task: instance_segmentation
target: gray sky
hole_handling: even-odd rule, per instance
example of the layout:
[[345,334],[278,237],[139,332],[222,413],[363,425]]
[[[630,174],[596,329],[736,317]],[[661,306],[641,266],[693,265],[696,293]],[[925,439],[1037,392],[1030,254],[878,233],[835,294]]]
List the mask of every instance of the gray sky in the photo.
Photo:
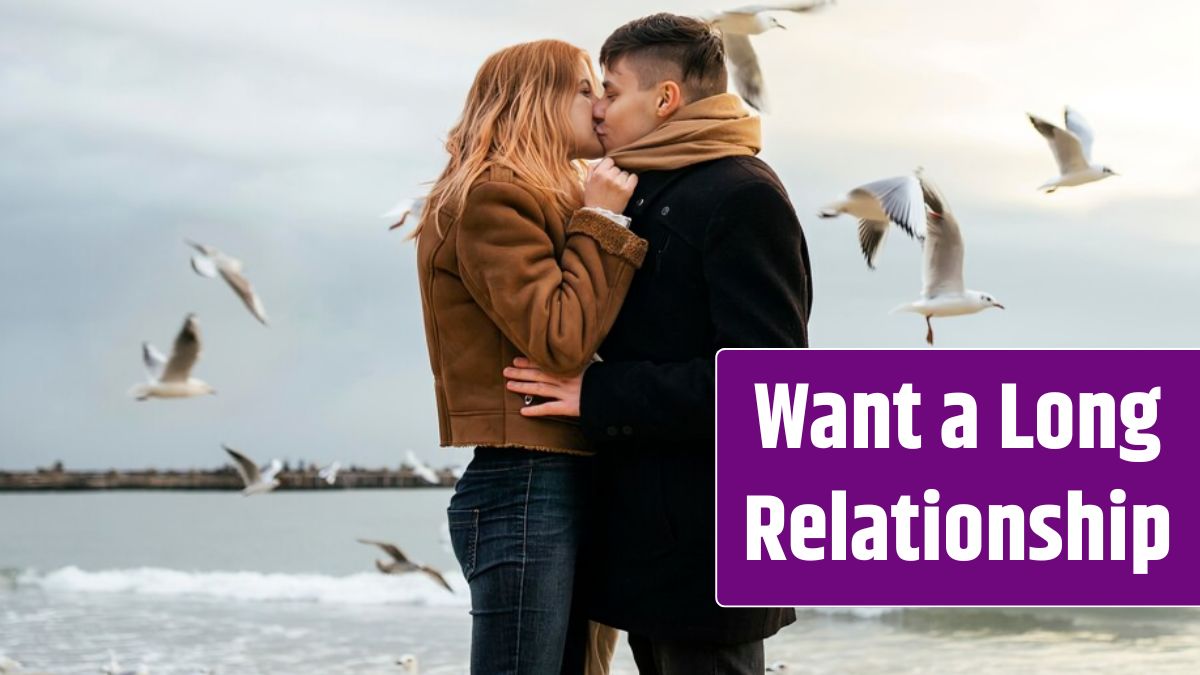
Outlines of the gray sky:
[[[400,198],[417,194],[445,163],[440,139],[456,118],[474,71],[488,53],[514,42],[556,36],[596,52],[608,32],[625,21],[658,9],[694,14],[714,7],[696,3],[407,2],[353,1],[177,2],[0,0],[0,241],[7,256],[0,270],[0,469],[27,469],[61,459],[73,468],[214,466],[224,461],[219,442],[237,444],[253,456],[395,465],[409,447],[435,466],[465,460],[469,450],[437,450],[436,412],[422,327],[412,245],[376,217]],[[860,261],[851,220],[819,221],[815,210],[847,188],[924,165],[942,187],[965,229],[968,286],[992,293],[1010,309],[937,322],[938,345],[949,347],[1193,347],[1200,337],[1199,289],[1200,125],[1195,124],[1200,8],[1164,0],[1110,5],[1093,17],[1085,0],[961,4],[952,0],[845,0],[816,16],[779,16],[788,27],[755,40],[768,84],[764,155],[785,181],[810,241],[815,283],[813,346],[922,347],[925,326],[919,316],[887,314],[920,294],[919,246],[892,235],[874,273]],[[146,339],[168,350],[185,312],[197,311],[207,345],[195,373],[222,393],[199,400],[132,402],[125,391],[143,377],[138,345]],[[1095,155],[1123,176],[1046,196],[1033,189],[1055,173],[1049,150],[1023,116],[1028,111],[1057,120],[1064,102],[1078,108],[1097,130]],[[272,317],[272,328],[259,327],[225,287],[189,271],[186,235],[242,258]]]

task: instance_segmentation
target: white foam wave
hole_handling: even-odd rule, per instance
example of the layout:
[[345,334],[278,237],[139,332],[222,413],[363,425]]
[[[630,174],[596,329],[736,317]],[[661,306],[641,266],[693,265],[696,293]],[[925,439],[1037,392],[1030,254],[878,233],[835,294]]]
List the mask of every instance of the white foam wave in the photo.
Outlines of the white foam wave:
[[36,587],[48,592],[63,593],[105,593],[156,596],[184,596],[251,601],[286,601],[357,605],[401,604],[427,606],[469,606],[469,591],[461,573],[447,572],[446,579],[456,592],[451,594],[423,575],[415,574],[389,576],[376,573],[360,573],[344,576],[233,571],[195,572],[150,567],[91,571],[69,566],[43,574],[30,571],[23,574],[17,580],[17,586]]
[[903,608],[893,607],[818,607],[810,610],[818,614],[831,615],[835,617],[869,620],[878,619],[886,614],[894,613],[903,611]]

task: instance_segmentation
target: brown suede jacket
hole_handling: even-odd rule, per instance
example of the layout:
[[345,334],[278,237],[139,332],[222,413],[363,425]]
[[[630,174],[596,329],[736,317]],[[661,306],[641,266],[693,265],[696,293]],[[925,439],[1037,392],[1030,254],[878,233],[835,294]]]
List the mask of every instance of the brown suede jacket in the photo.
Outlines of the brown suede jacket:
[[525,396],[508,391],[501,370],[522,354],[547,371],[564,375],[581,373],[609,331],[647,249],[647,242],[599,213],[579,209],[566,224],[543,193],[513,175],[510,170],[495,167],[485,172],[471,189],[461,217],[443,223],[441,236],[432,226],[418,238],[417,254],[425,329],[435,386],[441,446],[524,447],[555,452],[586,453],[587,446],[576,419],[522,417]]

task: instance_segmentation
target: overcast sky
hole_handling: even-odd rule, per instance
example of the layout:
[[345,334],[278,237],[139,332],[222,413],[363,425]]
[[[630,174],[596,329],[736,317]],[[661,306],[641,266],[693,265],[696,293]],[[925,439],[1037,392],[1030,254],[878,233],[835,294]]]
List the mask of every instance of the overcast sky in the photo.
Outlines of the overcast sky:
[[[566,39],[596,54],[607,33],[625,21],[658,9],[693,14],[720,7],[690,2],[488,2],[240,1],[0,0],[0,355],[0,469],[28,469],[60,459],[72,468],[209,467],[225,462],[218,443],[235,444],[254,456],[395,466],[409,447],[436,466],[465,460],[470,451],[437,449],[436,412],[420,312],[413,246],[376,217],[402,197],[418,194],[445,164],[440,140],[456,119],[474,71],[488,54],[508,44],[547,37]],[[764,115],[765,159],[782,175],[810,241],[815,287],[812,346],[922,347],[925,326],[919,316],[887,313],[920,295],[920,247],[893,234],[874,273],[862,264],[851,220],[821,221],[813,215],[822,204],[853,186],[924,165],[946,194],[965,231],[967,286],[994,294],[1009,309],[936,322],[939,347],[1193,347],[1200,343],[1200,221],[1200,125],[1195,124],[1200,6],[1162,0],[1104,5],[1083,1],[843,0],[819,16],[779,16],[788,28],[756,38],[772,108]],[[201,400],[133,402],[125,392],[143,377],[139,349],[145,339],[167,350],[188,311],[197,311],[207,345],[195,373],[221,392]],[[1095,156],[1122,176],[1047,196],[1034,189],[1055,173],[1049,150],[1024,117],[1026,110],[1057,121],[1064,103],[1080,109],[1096,129]],[[184,236],[207,242],[243,259],[273,321],[269,329],[257,324],[222,284],[192,274]]]

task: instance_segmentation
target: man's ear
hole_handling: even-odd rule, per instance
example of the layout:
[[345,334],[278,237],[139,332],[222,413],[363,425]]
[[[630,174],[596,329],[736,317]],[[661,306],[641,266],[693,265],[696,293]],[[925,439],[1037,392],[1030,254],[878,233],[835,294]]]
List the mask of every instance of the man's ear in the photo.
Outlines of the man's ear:
[[655,113],[660,120],[671,117],[683,104],[683,98],[681,90],[678,83],[669,79],[660,83]]

